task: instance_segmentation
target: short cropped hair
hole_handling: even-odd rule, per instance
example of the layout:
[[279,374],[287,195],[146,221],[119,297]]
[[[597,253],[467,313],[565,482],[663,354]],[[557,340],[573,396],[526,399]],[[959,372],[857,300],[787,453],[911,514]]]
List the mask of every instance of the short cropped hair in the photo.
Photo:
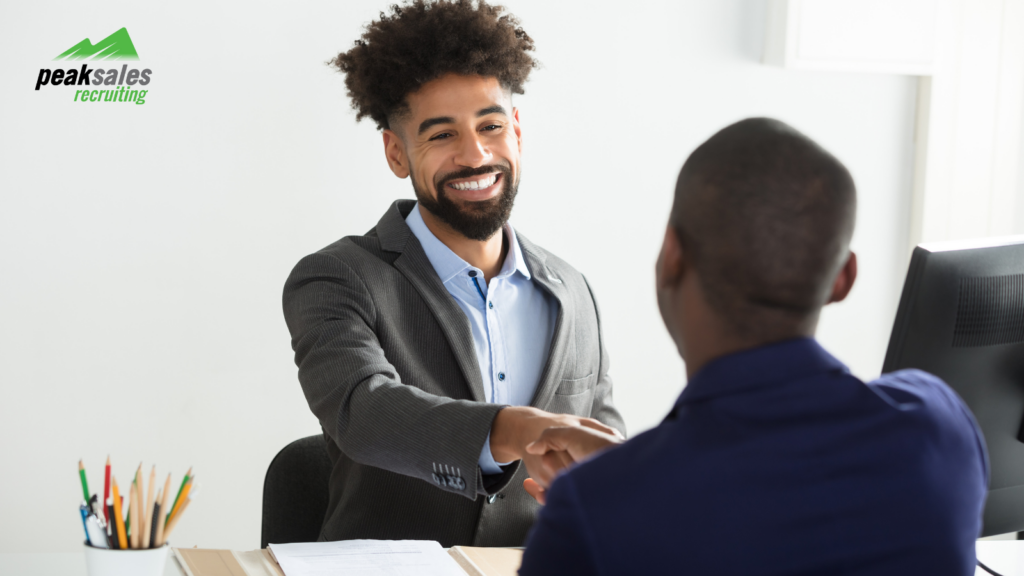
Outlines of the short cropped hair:
[[449,73],[497,78],[502,88],[522,95],[529,72],[539,64],[530,54],[534,49],[534,42],[520,26],[519,21],[501,6],[492,6],[484,1],[458,0],[411,0],[402,5],[392,5],[390,14],[380,13],[380,19],[370,23],[351,49],[336,56],[330,63],[344,73],[352,108],[357,111],[357,121],[369,115],[381,129],[389,128],[391,119],[407,110],[406,97],[425,83]]
[[816,322],[820,308],[827,303],[835,277],[849,256],[849,245],[855,224],[856,194],[853,178],[840,161],[809,138],[780,121],[756,117],[732,124],[711,137],[690,155],[679,174],[670,222],[693,259],[709,304],[737,334],[762,340],[788,334],[809,320]]

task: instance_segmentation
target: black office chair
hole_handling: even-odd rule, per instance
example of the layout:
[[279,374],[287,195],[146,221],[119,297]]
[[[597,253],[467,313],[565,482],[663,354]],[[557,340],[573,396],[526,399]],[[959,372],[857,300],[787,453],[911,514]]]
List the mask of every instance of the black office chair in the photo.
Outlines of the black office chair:
[[318,539],[327,508],[331,462],[326,450],[324,435],[314,435],[291,442],[277,454],[269,466],[264,483],[261,540],[261,547],[266,548],[269,543],[313,542]]

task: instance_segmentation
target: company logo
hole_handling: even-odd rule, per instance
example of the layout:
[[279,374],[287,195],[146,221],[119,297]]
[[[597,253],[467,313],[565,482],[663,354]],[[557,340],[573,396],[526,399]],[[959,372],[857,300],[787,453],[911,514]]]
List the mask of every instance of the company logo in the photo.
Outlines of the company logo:
[[94,45],[87,37],[58,56],[53,60],[139,60],[137,52],[126,28],[122,28]]
[[[129,102],[139,105],[145,104],[149,90],[140,88],[151,84],[153,72],[150,68],[130,70],[127,63],[118,68],[89,68],[89,64],[83,64],[80,68],[60,69],[40,68],[34,89],[38,91],[44,86],[69,86],[78,88],[74,93],[74,102]],[[121,60],[138,61],[139,56],[126,28],[122,28],[95,44],[86,38],[56,57],[54,61],[104,61]]]

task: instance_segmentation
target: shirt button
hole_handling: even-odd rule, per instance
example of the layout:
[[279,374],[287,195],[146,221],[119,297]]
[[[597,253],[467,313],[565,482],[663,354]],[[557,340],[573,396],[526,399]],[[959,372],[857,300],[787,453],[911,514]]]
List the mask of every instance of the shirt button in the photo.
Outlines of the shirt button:
[[475,278],[477,275],[476,271],[474,270],[470,270],[468,273],[469,277],[471,277]]
[[505,375],[503,372],[499,372],[498,377],[499,381],[504,381],[505,377]]
[[488,302],[488,308],[493,309],[494,307],[493,302]]

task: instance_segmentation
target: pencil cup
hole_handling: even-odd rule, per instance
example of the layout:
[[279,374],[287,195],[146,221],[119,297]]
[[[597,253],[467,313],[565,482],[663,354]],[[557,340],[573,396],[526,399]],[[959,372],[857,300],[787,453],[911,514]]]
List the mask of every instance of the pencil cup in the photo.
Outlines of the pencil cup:
[[167,561],[169,546],[165,545],[158,548],[149,549],[125,550],[95,548],[86,543],[84,547],[88,576],[164,576]]

